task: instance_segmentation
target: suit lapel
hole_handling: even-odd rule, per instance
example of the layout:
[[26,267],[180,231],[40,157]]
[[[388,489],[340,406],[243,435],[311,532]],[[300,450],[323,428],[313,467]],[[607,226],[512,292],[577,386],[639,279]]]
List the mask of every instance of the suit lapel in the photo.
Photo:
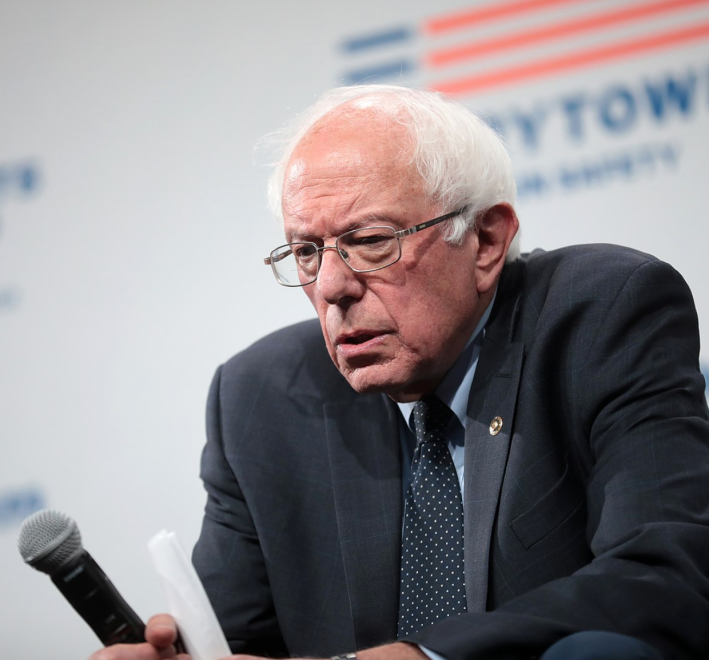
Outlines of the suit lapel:
[[367,395],[343,402],[326,404],[324,409],[338,528],[353,620],[356,648],[363,648],[396,639],[398,604],[402,507],[401,456],[397,410],[381,395]]
[[[465,466],[464,511],[466,590],[468,611],[484,611],[486,607],[490,545],[493,526],[510,445],[521,367],[523,359],[523,344],[519,343],[504,347],[494,345],[486,346],[486,364],[479,363],[478,370],[485,368],[485,385],[478,388],[478,372],[475,378],[468,407],[465,440]],[[502,420],[502,426],[497,430],[498,420]]]
[[467,607],[470,612],[482,612],[486,609],[491,538],[509,451],[524,353],[524,343],[512,341],[519,309],[519,297],[506,294],[509,289],[519,290],[519,279],[522,275],[516,267],[508,268],[499,286],[496,304],[488,324],[468,403],[465,438],[464,510],[464,535]]

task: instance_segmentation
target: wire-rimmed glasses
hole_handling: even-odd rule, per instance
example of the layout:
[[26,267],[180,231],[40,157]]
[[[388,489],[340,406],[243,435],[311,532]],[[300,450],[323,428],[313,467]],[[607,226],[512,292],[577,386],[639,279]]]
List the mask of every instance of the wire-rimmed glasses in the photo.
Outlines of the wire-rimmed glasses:
[[457,210],[406,229],[399,230],[386,226],[377,226],[355,229],[344,233],[337,237],[333,246],[320,246],[311,242],[297,242],[285,244],[274,249],[264,261],[264,265],[270,265],[277,280],[281,285],[289,287],[301,287],[315,282],[318,276],[322,260],[322,253],[327,250],[335,250],[351,270],[358,273],[367,273],[388,267],[400,260],[402,254],[400,239],[465,213],[467,206]]

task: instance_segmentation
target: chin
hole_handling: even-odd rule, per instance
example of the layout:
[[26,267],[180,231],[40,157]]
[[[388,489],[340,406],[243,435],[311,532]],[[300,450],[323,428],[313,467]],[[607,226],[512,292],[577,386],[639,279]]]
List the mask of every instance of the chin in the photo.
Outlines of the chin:
[[382,365],[371,365],[371,366],[349,369],[345,368],[340,370],[352,388],[359,393],[381,393],[390,394],[396,391],[400,391],[405,384],[402,380],[400,374],[392,374],[391,370]]
[[[377,364],[353,369],[339,369],[352,388],[359,393],[383,393],[395,400],[408,400],[409,397],[404,393],[412,389],[413,375],[402,373],[400,369],[394,369],[392,364]],[[420,396],[416,395],[412,400],[416,400]]]
[[374,365],[352,369],[343,368],[339,370],[354,390],[359,393],[382,393],[387,395],[396,402],[405,402],[416,401],[428,394],[434,392],[442,377],[429,377],[417,378],[416,374],[400,368],[396,368],[391,364],[376,364]]

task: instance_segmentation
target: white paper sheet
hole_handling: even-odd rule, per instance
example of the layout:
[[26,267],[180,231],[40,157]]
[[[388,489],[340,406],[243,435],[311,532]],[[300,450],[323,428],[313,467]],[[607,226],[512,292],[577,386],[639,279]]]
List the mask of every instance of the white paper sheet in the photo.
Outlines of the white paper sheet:
[[169,612],[175,619],[187,651],[194,660],[218,660],[230,656],[231,652],[203,586],[192,564],[174,532],[162,530],[149,541],[148,548],[167,599]]

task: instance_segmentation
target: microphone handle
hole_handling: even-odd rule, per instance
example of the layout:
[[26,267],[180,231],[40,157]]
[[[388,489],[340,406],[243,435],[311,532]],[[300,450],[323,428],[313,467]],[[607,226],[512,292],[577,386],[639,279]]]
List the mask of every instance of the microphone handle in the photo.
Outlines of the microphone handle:
[[121,643],[139,643],[145,641],[144,632],[145,627],[142,621],[122,597],[100,567],[85,550],[65,563],[50,577],[72,606],[93,630],[105,646]]

